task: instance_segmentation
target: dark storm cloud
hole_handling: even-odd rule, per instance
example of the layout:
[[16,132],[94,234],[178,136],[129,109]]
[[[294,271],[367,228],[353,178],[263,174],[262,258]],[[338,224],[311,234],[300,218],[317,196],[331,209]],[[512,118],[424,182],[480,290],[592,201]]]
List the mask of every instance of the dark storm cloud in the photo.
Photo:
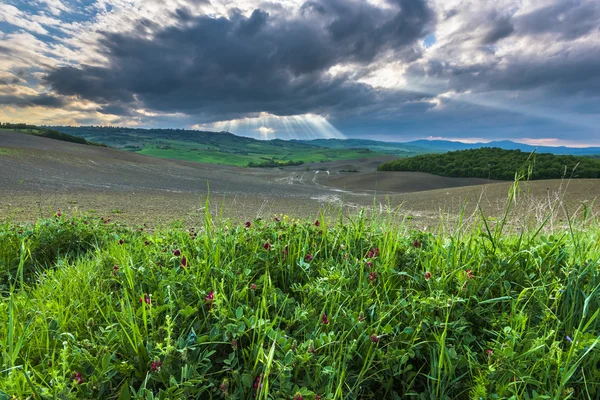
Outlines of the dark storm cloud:
[[[106,66],[59,67],[47,75],[46,80],[58,94],[77,96],[104,105],[100,111],[125,115],[128,107],[142,107],[165,112],[183,112],[196,115],[210,115],[220,119],[265,111],[280,115],[299,114],[309,112],[334,112],[339,109],[362,107],[378,101],[387,93],[379,93],[367,85],[353,82],[346,74],[333,77],[326,73],[332,66],[345,63],[372,64],[384,55],[395,54],[397,59],[418,57],[418,41],[430,31],[435,18],[424,0],[390,0],[393,10],[379,8],[362,1],[334,0],[308,1],[302,6],[300,16],[290,19],[256,9],[249,18],[234,12],[227,18],[193,17],[184,9],[175,13],[180,24],[162,29],[147,23],[138,28],[138,32],[153,31],[152,36],[117,33],[104,33],[101,43],[103,53],[109,61]],[[119,107],[106,108],[113,102]]]
[[56,96],[50,95],[46,95],[43,94],[39,95],[27,95],[23,96],[15,95],[0,95],[0,105],[8,105],[20,107],[24,107],[39,106],[50,108],[61,108],[67,105],[69,103],[61,98]]

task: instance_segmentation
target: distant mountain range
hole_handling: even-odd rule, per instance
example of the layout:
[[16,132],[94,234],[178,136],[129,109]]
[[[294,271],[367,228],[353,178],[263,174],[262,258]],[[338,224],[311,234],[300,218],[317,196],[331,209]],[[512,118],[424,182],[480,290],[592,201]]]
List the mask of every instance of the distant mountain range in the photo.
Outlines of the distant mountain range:
[[542,146],[534,146],[515,142],[507,140],[501,141],[494,141],[486,143],[467,143],[444,140],[418,140],[407,142],[387,142],[359,139],[318,139],[304,142],[322,147],[337,148],[368,148],[373,151],[386,152],[397,155],[413,155],[416,153],[439,153],[451,151],[474,149],[489,147],[500,148],[506,150],[519,150],[525,152],[549,153],[559,155],[600,155],[600,147],[588,147],[582,148]]

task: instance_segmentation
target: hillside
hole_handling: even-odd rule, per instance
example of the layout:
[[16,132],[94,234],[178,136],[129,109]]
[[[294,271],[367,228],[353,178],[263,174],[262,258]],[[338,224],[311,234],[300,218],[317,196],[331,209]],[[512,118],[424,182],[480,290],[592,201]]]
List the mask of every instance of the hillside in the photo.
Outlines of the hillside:
[[438,152],[438,149],[431,149],[426,146],[415,146],[410,143],[398,142],[388,142],[363,139],[314,139],[316,140],[304,141],[299,141],[297,142],[333,149],[354,149],[361,148],[370,150],[376,152],[404,157],[414,156],[431,152]]
[[480,148],[482,149],[463,150],[439,154],[430,154],[397,160],[380,165],[378,171],[404,171],[423,172],[450,177],[472,177],[499,180],[513,180],[516,172],[528,168],[529,164],[533,167],[530,179],[559,179],[564,177],[585,178],[598,178],[600,174],[600,160],[584,157],[561,155],[525,153],[518,150],[505,150],[498,148]]
[[297,141],[271,140],[267,141],[234,135],[228,132],[216,132],[174,129],[140,129],[113,127],[62,127],[55,127],[62,132],[94,141],[100,141],[113,147],[145,155],[169,159],[239,166],[278,166],[282,164],[304,163],[376,157],[383,154],[365,148],[353,149],[334,149]]
[[81,144],[101,146],[106,146],[102,143],[89,141],[80,136],[67,134],[63,132],[45,127],[39,127],[39,126],[21,123],[0,123],[0,129],[9,130],[35,136],[58,140]]

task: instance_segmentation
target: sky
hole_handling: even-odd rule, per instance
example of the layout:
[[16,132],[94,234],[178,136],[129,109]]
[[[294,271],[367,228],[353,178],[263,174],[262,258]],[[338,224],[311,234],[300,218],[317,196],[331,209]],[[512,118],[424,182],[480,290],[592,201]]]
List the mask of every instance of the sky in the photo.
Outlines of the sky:
[[391,141],[406,141],[424,138],[475,142],[507,139],[537,145],[600,146],[600,0],[284,0],[274,1],[224,0],[0,0],[0,121],[53,125],[98,125],[195,129],[221,131],[260,138],[361,138]]

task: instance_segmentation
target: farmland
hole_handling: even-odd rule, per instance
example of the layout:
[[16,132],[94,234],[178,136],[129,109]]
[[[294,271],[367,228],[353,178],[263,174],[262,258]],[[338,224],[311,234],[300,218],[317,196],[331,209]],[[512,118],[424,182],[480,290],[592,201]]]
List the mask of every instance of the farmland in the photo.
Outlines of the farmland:
[[297,162],[301,161],[305,163],[373,157],[380,156],[386,153],[380,153],[364,148],[347,149],[343,148],[326,148],[305,142],[276,140],[264,141],[238,136],[225,132],[212,132],[181,130],[152,130],[121,128],[78,127],[57,127],[63,132],[83,137],[88,140],[101,142],[113,147],[145,155],[167,159],[200,162],[204,163],[240,166],[246,166],[250,163],[260,163],[272,160],[283,162]]
[[246,168],[149,157],[142,154],[0,131],[0,205],[3,221],[0,230],[0,339],[2,356],[0,398],[33,396],[41,398],[255,398],[259,399],[446,398],[594,398],[600,393],[598,363],[599,222],[592,203],[600,194],[600,180],[552,180],[514,183],[406,172],[377,172],[377,166],[396,157],[382,156],[320,162],[282,168]]

